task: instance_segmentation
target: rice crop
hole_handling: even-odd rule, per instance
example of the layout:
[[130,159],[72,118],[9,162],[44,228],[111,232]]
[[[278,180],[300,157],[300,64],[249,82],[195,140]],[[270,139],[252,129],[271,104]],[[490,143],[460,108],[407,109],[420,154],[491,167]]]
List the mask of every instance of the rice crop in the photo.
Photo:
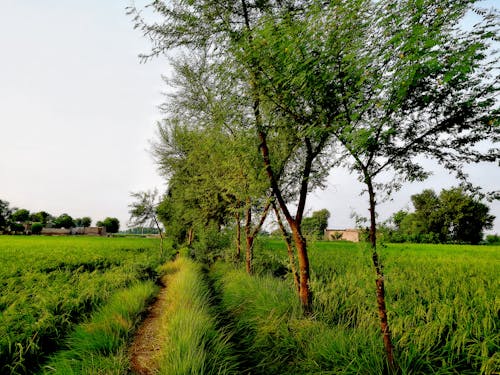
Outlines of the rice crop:
[[58,349],[74,325],[88,317],[94,310],[100,306],[117,290],[126,287],[139,280],[148,280],[156,277],[156,268],[159,264],[158,239],[78,237],[44,237],[0,236],[0,316],[0,373],[15,374],[24,374],[33,373],[49,354]]
[[[500,372],[500,277],[500,247],[455,245],[428,245],[388,244],[380,249],[383,262],[386,282],[386,300],[399,368],[402,374],[494,374]],[[314,294],[315,320],[353,335],[372,335],[372,356],[383,356],[375,296],[375,276],[371,265],[370,252],[364,245],[344,242],[315,242],[310,245],[310,254],[312,274],[311,286]],[[260,243],[260,251],[256,252],[257,269],[272,274],[286,266],[288,261],[284,245],[279,241],[268,240]],[[327,336],[314,339],[324,341],[324,351],[342,344]],[[342,367],[350,364],[347,358],[339,360],[333,353],[330,359]],[[362,343],[358,348],[358,356],[368,357]],[[357,369],[362,373],[378,373],[371,367]],[[359,345],[349,338],[349,345]],[[366,365],[375,361],[367,358]],[[353,363],[358,360],[353,356]]]
[[92,374],[125,374],[129,366],[127,355],[128,340],[140,320],[140,316],[147,306],[149,302],[158,291],[158,287],[150,280],[133,284],[129,287],[115,293],[104,306],[91,316],[89,320],[76,326],[66,341],[65,348],[52,357],[48,363],[44,365],[41,374],[81,375]]

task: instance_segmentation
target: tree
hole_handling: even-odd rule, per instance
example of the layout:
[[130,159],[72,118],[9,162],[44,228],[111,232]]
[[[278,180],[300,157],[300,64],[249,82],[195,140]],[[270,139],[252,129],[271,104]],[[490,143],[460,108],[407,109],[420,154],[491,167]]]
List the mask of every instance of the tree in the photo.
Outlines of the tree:
[[104,221],[99,221],[96,223],[98,227],[104,227],[108,233],[117,233],[119,230],[120,224],[118,218],[108,217],[103,220]]
[[372,2],[360,0],[323,4],[300,16],[301,22],[291,18],[282,22],[270,19],[255,44],[263,72],[273,68],[271,75],[260,74],[268,82],[263,93],[292,117],[332,125],[324,131],[332,132],[336,152],[332,155],[346,167],[357,172],[367,191],[370,217],[370,240],[373,264],[376,272],[377,299],[384,342],[390,365],[395,364],[385,304],[384,277],[377,250],[376,192],[388,195],[404,181],[420,180],[428,176],[416,155],[434,158],[461,178],[465,177],[462,168],[465,163],[496,160],[499,152],[494,149],[485,151],[473,146],[484,140],[498,141],[498,111],[495,107],[495,94],[498,90],[498,60],[495,54],[488,54],[488,42],[496,38],[495,14],[482,13],[484,20],[470,32],[461,30],[459,22],[467,11],[473,8],[474,1],[382,1]]
[[52,216],[48,213],[44,211],[38,211],[40,212],[32,213],[30,216],[30,220],[33,222],[38,222],[43,224],[43,226],[46,226],[51,217]]
[[328,227],[328,220],[330,216],[330,212],[326,209],[321,210],[313,212],[311,217],[305,217],[303,220],[302,225],[304,233],[312,236],[317,239],[323,239],[325,229]]
[[129,194],[137,200],[129,205],[130,222],[130,226],[156,226],[160,237],[160,257],[163,257],[164,248],[163,245],[163,236],[157,215],[157,209],[159,202],[157,188],[152,191],[137,192]]
[[36,235],[40,234],[43,228],[43,224],[39,222],[33,222],[31,228],[31,230],[32,234]]
[[10,220],[12,214],[12,210],[9,206],[9,202],[0,199],[0,231],[7,231],[9,226]]
[[30,220],[30,214],[29,210],[25,209],[17,209],[17,210],[13,212],[11,216],[11,220],[18,223],[24,223]]
[[[306,242],[301,232],[301,225],[308,190],[316,186],[326,176],[327,164],[321,159],[329,134],[323,131],[315,131],[303,121],[293,121],[278,114],[269,103],[265,103],[260,84],[260,67],[253,51],[257,46],[254,42],[254,29],[262,15],[270,15],[279,17],[283,14],[291,14],[306,6],[308,2],[298,5],[294,1],[276,2],[267,1],[253,3],[243,0],[237,3],[225,1],[208,1],[191,2],[179,0],[171,2],[155,1],[150,6],[163,17],[161,24],[147,24],[136,9],[131,9],[130,13],[135,15],[136,27],[140,28],[151,38],[153,45],[152,55],[158,55],[175,47],[185,47],[212,52],[211,57],[216,59],[223,55],[239,73],[238,97],[242,97],[246,102],[245,123],[258,139],[261,158],[276,201],[291,229],[293,239],[296,247],[299,266],[300,284],[299,297],[306,312],[311,312],[312,300],[309,284],[310,273]],[[287,141],[278,153],[272,146],[273,142],[285,139]],[[292,197],[296,198],[296,211],[293,215],[288,204]]]
[[489,208],[484,204],[460,188],[452,188],[448,190],[443,189],[438,197],[433,190],[425,190],[421,193],[412,196],[412,201],[416,212],[407,215],[401,224],[401,230],[408,240],[422,242],[452,242],[477,244],[483,239],[483,230],[492,228],[494,217],[489,214]]
[[81,217],[83,218],[78,218],[74,220],[75,226],[78,227],[90,227],[92,220],[90,217]]
[[73,218],[69,215],[65,213],[63,213],[54,220],[53,225],[56,228],[64,228],[68,229],[74,227],[75,225]]

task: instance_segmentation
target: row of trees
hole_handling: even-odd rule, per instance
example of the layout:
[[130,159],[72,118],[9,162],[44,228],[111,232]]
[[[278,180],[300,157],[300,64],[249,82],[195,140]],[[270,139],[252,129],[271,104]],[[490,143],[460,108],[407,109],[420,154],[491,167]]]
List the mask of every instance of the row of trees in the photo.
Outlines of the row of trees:
[[[33,212],[22,208],[10,207],[10,203],[4,200],[0,200],[0,233],[24,233],[30,227],[30,232],[34,234],[39,234],[44,227],[51,228],[63,228],[86,227],[90,227],[92,222],[91,217],[74,218],[65,213],[58,216],[54,216],[45,211]],[[119,229],[119,219],[108,217],[102,221],[98,221],[95,225],[105,227],[108,233],[116,233]]]
[[492,228],[495,217],[489,214],[489,207],[460,188],[452,188],[448,190],[442,190],[438,196],[434,190],[428,189],[419,194],[415,194],[411,198],[414,208],[414,212],[409,212],[405,210],[400,210],[393,215],[389,224],[385,229],[389,241],[396,242],[465,243],[478,244],[483,238],[483,230]]
[[[158,210],[167,230],[180,241],[191,243],[198,228],[223,228],[231,225],[236,228],[237,259],[241,256],[240,237],[244,236],[246,268],[251,274],[254,239],[269,212],[274,211],[289,249],[290,262],[299,297],[306,313],[312,310],[309,262],[303,228],[304,210],[308,192],[322,185],[332,166],[344,166],[356,173],[368,196],[370,245],[376,280],[377,301],[382,331],[389,364],[395,365],[385,305],[383,274],[377,251],[376,222],[377,197],[383,199],[404,182],[424,179],[427,175],[417,155],[434,158],[465,181],[462,167],[469,162],[498,160],[498,150],[473,147],[482,141],[498,142],[498,108],[495,101],[498,84],[497,55],[488,52],[489,42],[496,37],[496,13],[476,9],[473,1],[397,0],[271,1],[156,0],[149,5],[157,13],[156,22],[148,23],[139,9],[129,9],[137,25],[153,42],[153,51],[143,59],[175,50],[178,57],[173,58],[174,75],[168,82],[177,89],[164,106],[167,117],[159,126],[159,138],[154,147],[154,154],[170,187]],[[460,21],[469,10],[475,10],[482,19],[471,32],[461,29]]]

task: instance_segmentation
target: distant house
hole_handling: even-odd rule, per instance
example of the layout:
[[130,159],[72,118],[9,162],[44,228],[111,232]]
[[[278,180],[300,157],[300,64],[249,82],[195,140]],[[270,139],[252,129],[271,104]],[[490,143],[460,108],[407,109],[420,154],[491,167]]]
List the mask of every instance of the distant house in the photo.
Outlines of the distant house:
[[41,235],[55,236],[59,235],[69,235],[71,234],[71,230],[70,229],[60,228],[44,228],[46,227],[42,228]]
[[102,236],[106,236],[107,234],[105,227],[78,227],[74,228],[67,229],[63,228],[43,228],[41,232],[42,235],[47,235],[51,236],[56,235],[81,235]]
[[342,240],[354,242],[359,242],[360,240],[360,233],[358,229],[326,229],[324,233],[324,238],[331,241],[334,240]]

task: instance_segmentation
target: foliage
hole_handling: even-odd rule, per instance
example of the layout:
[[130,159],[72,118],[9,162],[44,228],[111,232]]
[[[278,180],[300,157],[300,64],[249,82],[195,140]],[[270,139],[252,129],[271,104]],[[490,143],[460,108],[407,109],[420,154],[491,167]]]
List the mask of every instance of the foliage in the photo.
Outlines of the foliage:
[[107,302],[85,322],[77,325],[66,340],[65,347],[52,356],[47,364],[43,366],[42,374],[79,374],[104,373],[125,374],[129,368],[126,356],[127,345],[132,332],[140,321],[140,316],[159,289],[152,280],[135,283],[125,289],[119,290],[111,296]]
[[2,292],[0,296],[0,373],[19,374],[33,373],[39,363],[59,345],[75,323],[85,318],[106,301],[116,290],[127,287],[138,280],[154,279],[158,258],[152,257],[150,249],[158,248],[158,239],[82,237],[13,237],[1,236],[0,241],[0,278],[2,282]]
[[168,263],[162,267],[161,271],[166,273],[166,278],[169,291],[166,295],[168,308],[162,314],[159,332],[162,338],[161,349],[157,356],[159,368],[157,373],[162,374],[237,374],[233,351],[226,332],[218,330],[214,312],[210,305],[210,293],[208,285],[202,274],[201,265],[183,257],[179,257],[173,262]]
[[500,236],[497,234],[493,234],[495,235],[487,235],[486,237],[486,241],[488,244],[495,245],[500,245]]
[[130,195],[136,199],[136,201],[129,205],[130,221],[130,225],[135,226],[145,226],[143,225],[155,226],[160,237],[160,257],[163,257],[164,250],[163,245],[163,238],[162,229],[160,226],[159,220],[157,212],[159,201],[157,188],[153,191],[148,191],[132,193]]
[[12,209],[10,207],[9,202],[0,199],[0,231],[5,231],[7,228],[10,221],[10,217],[12,213]]
[[158,192],[156,188],[155,190],[151,191],[137,192],[129,194],[137,200],[129,205],[130,223],[131,226],[147,226],[152,227],[158,224],[156,216],[156,210],[158,203]]
[[81,217],[83,218],[78,218],[74,220],[75,226],[78,227],[90,227],[92,220],[90,217]]
[[40,212],[32,213],[31,212],[30,219],[33,222],[38,222],[43,224],[43,226],[45,226],[49,223],[48,222],[54,219],[50,214],[44,211],[38,211]]
[[102,221],[98,221],[96,225],[104,227],[108,233],[116,233],[119,231],[120,223],[118,219],[113,217],[107,217]]
[[64,213],[59,216],[53,221],[53,227],[58,228],[64,228],[68,229],[74,227],[75,227],[75,223],[73,219],[69,214]]
[[326,209],[321,210],[313,212],[311,217],[304,217],[302,224],[303,233],[311,236],[316,239],[322,239],[324,236],[324,232],[327,228],[328,224],[328,220],[330,216],[330,212]]
[[214,262],[217,259],[223,257],[225,252],[230,248],[231,242],[230,236],[232,233],[229,229],[220,230],[214,222],[202,228],[199,229],[192,245],[192,249],[191,254],[194,259],[200,262],[209,264]]
[[41,233],[41,232],[43,228],[44,227],[42,223],[37,222],[33,222],[31,226],[31,230],[32,234],[36,235]]
[[443,189],[438,196],[434,191],[429,189],[411,197],[416,212],[410,213],[401,210],[392,217],[396,228],[389,239],[396,239],[397,241],[445,243],[450,242],[478,244],[482,240],[483,230],[492,228],[494,217],[489,214],[489,208],[475,197],[466,193],[462,188],[452,188],[448,190]]
[[19,209],[15,211],[14,211],[11,216],[11,220],[15,222],[22,223],[29,221],[30,216],[30,212],[26,209]]

